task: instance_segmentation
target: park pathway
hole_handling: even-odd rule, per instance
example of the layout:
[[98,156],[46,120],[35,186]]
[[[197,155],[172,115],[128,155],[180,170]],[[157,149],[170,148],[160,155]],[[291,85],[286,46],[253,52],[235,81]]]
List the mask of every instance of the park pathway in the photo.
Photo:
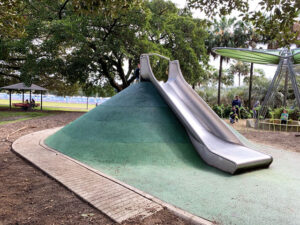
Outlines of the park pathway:
[[61,183],[80,197],[95,207],[115,221],[119,223],[128,219],[137,217],[144,218],[153,214],[158,211],[162,210],[162,206],[125,187],[106,177],[84,166],[80,163],[75,161],[70,158],[47,148],[47,149],[39,142],[54,131],[51,129],[23,136],[13,143],[13,149],[15,152],[31,162],[36,166],[41,169],[56,180]]
[[30,162],[50,176],[62,184],[81,198],[108,216],[117,223],[121,223],[126,220],[136,218],[142,219],[154,214],[166,207],[180,217],[194,224],[212,225],[213,223],[182,210],[160,200],[135,188],[104,174],[99,171],[77,161],[48,147],[44,144],[44,140],[50,135],[61,129],[55,128],[32,133],[24,136],[16,140],[12,145],[13,151]]

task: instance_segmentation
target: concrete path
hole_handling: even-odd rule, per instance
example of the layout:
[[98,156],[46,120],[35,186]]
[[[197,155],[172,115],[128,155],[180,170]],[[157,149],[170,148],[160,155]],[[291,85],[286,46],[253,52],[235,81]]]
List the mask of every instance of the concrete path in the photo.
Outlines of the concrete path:
[[139,216],[141,218],[147,217],[158,211],[162,210],[162,206],[121,185],[88,169],[82,165],[69,158],[48,149],[40,145],[40,141],[49,135],[53,133],[53,129],[30,134],[22,137],[13,143],[13,150],[55,179],[64,185],[83,199],[107,215],[116,222],[120,223],[125,220]]
[[22,137],[15,141],[12,146],[14,152],[32,163],[53,178],[62,184],[81,198],[86,201],[118,223],[133,218],[138,217],[142,219],[159,211],[166,207],[177,215],[189,221],[194,224],[198,224],[211,225],[211,222],[191,214],[162,201],[152,196],[113,178],[106,175],[76,160],[58,152],[44,145],[44,141],[47,137],[60,129],[59,127],[54,129],[49,129],[29,134]]

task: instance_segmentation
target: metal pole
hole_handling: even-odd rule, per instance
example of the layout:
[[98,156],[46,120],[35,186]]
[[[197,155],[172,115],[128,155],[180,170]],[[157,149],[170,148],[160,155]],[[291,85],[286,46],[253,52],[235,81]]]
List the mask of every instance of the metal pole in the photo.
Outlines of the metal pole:
[[221,85],[222,70],[223,56],[220,56],[219,72],[218,85],[218,105],[220,105],[220,99]]
[[[282,78],[283,73],[282,72],[279,74],[274,86],[273,92],[272,92],[270,97],[269,100],[270,101],[272,102],[273,98],[275,95],[279,85]],[[274,105],[274,100],[273,102],[273,107]]]
[[250,69],[250,73],[249,86],[249,100],[248,98],[249,103],[248,104],[249,110],[251,110],[251,105],[252,107],[251,102],[251,97],[252,89],[253,75],[253,71],[254,63],[251,63]]
[[41,93],[41,104],[40,109],[42,112],[42,90]]
[[9,90],[9,105],[11,111],[11,90]]
[[289,73],[291,81],[294,91],[294,92],[299,109],[300,107],[300,95],[297,82],[296,80],[295,73],[292,67],[292,64],[291,59],[288,59],[288,63],[287,61]]
[[287,68],[285,76],[285,80],[284,91],[284,101],[283,104],[285,108],[287,105],[287,101],[288,87],[288,68]]
[[263,115],[267,112],[265,112],[265,107],[266,107],[272,93],[272,91],[275,85],[276,80],[281,71],[283,63],[283,59],[280,59],[280,61],[278,65],[277,69],[270,86],[269,87],[266,95],[264,99],[264,100],[261,105],[261,109],[258,113],[257,122],[259,119],[260,115],[265,116]]

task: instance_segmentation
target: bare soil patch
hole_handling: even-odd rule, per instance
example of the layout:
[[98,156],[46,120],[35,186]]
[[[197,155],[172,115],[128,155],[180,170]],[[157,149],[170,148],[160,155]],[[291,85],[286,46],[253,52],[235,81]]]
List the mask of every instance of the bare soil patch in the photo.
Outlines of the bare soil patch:
[[25,118],[29,116],[11,116],[13,117],[8,117],[0,118],[0,122],[8,121],[12,121]]
[[274,148],[292,151],[300,152],[300,133],[294,132],[276,132],[272,131],[258,130],[251,128],[247,128],[246,125],[246,120],[239,120],[239,122],[232,125],[232,126],[248,139],[253,142],[274,147]]
[[[79,198],[60,184],[12,152],[11,147],[12,142],[24,135],[37,131],[65,125],[82,115],[84,113],[72,112],[63,112],[52,114],[49,116],[36,118],[24,121],[0,125],[0,225],[15,224],[46,224],[99,224],[103,225],[108,224],[115,224],[111,219]],[[123,225],[136,224],[164,224],[185,225],[190,224],[165,209],[143,220],[139,218],[124,222]]]

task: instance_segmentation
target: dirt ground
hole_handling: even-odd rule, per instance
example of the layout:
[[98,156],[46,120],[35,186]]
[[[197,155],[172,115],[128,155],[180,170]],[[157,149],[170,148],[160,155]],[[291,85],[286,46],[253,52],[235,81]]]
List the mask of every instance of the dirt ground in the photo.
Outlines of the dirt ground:
[[[0,225],[41,224],[45,225],[52,224],[97,224],[106,225],[115,224],[112,220],[80,199],[70,191],[18,156],[11,151],[11,144],[18,138],[26,134],[41,130],[65,125],[80,116],[83,113],[69,112],[67,113],[57,113],[54,115],[43,117],[8,124],[0,125]],[[140,224],[166,224],[185,225],[189,224],[171,213],[165,209],[143,220],[137,219],[123,222],[125,224],[135,225]]]
[[265,145],[271,146],[278,149],[282,149],[284,150],[300,152],[300,133],[294,132],[278,132],[266,131],[258,130],[251,128],[246,128],[246,120],[241,120],[237,123],[233,124],[233,127],[237,130],[249,140],[253,142],[259,143]]
[[[69,112],[63,112],[48,116],[8,124],[0,125],[0,225],[12,224],[16,225],[23,224],[101,224],[115,224],[109,218],[80,199],[74,194],[33,166],[26,161],[14,154],[11,150],[11,145],[14,140],[26,134],[40,130],[61,126],[73,121],[83,113]],[[300,137],[295,137],[295,133],[285,133],[263,132],[245,128],[242,121],[233,126],[249,139],[256,142],[274,146],[281,149],[285,149],[300,152]],[[161,224],[184,225],[189,224],[171,213],[166,209],[143,220],[137,219],[123,222],[132,225],[145,224],[149,225],[156,224]]]

